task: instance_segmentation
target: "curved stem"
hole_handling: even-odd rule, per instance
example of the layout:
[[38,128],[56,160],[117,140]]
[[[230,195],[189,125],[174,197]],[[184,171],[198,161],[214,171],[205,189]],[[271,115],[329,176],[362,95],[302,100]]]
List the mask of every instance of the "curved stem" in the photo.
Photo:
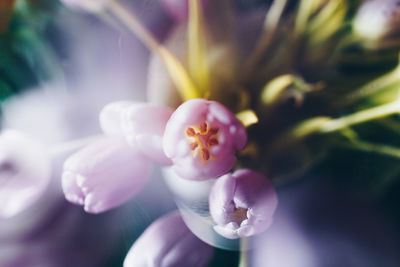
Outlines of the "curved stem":
[[400,112],[400,104],[398,101],[394,101],[394,102],[376,107],[360,111],[344,117],[328,121],[323,125],[319,131],[321,133],[327,133],[336,131],[345,128],[372,120],[379,119]]
[[400,82],[400,66],[397,66],[395,69],[388,73],[374,80],[355,90],[354,91],[354,92],[347,96],[347,102],[353,102],[358,100],[372,95],[378,92],[382,89],[394,84]]
[[323,134],[335,132],[361,123],[386,117],[400,112],[400,104],[398,100],[387,104],[357,112],[337,119],[333,119],[326,117],[317,117],[306,120],[298,124],[286,133],[280,136],[272,145],[268,150],[267,156],[273,156],[277,152],[287,147],[296,142],[300,141],[313,134],[317,134],[318,133]]
[[258,62],[263,56],[270,46],[273,40],[276,31],[279,24],[280,19],[286,6],[287,0],[275,0],[272,4],[266,15],[264,23],[264,30],[261,37],[258,41],[255,48],[245,63],[243,69],[247,72],[243,75],[246,77],[249,75],[256,66]]
[[400,159],[400,148],[394,147],[388,145],[376,144],[359,140],[352,140],[354,141],[343,143],[339,143],[337,144],[345,148],[359,150],[367,152],[375,153],[395,158]]

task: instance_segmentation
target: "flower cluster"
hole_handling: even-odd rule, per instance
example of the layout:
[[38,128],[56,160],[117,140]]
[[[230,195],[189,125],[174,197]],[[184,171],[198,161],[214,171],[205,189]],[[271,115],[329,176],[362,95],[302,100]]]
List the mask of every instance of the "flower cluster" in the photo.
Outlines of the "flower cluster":
[[[60,0],[69,8],[86,12],[99,18],[118,30],[118,48],[109,50],[122,52],[132,41],[124,35],[130,31],[150,52],[148,83],[149,102],[166,104],[170,107],[127,101],[114,102],[104,106],[99,115],[100,137],[79,140],[72,147],[76,151],[64,161],[61,179],[63,193],[69,202],[81,206],[88,213],[101,213],[120,206],[144,190],[149,183],[152,167],[157,164],[165,169],[166,181],[174,196],[180,211],[168,214],[151,224],[137,240],[126,257],[124,266],[205,266],[211,257],[212,248],[203,242],[226,249],[246,249],[248,241],[227,241],[261,234],[271,226],[278,203],[277,194],[268,176],[281,186],[297,178],[312,176],[306,174],[322,160],[329,161],[329,177],[347,175],[349,179],[355,173],[337,168],[346,157],[332,157],[328,153],[333,147],[377,154],[377,163],[382,156],[400,159],[400,148],[393,143],[382,144],[383,137],[399,135],[398,125],[399,103],[400,65],[398,59],[400,43],[400,0],[369,0],[363,1],[329,0],[270,1],[264,16],[250,9],[243,10],[246,1],[160,0],[163,11],[156,5],[162,21],[151,25],[163,25],[162,35],[159,29],[147,30],[135,13],[146,14],[132,10],[140,3],[123,3],[119,0]],[[5,131],[0,137],[0,204],[0,219],[9,218],[24,210],[40,197],[49,184],[50,171],[48,157],[64,151],[63,146],[46,148],[20,133]],[[47,54],[42,51],[26,51],[24,43],[31,39],[42,47],[27,17],[32,5],[17,6],[14,22],[7,27],[14,1],[8,0],[5,8],[7,15],[0,23],[0,32],[7,33],[5,52],[17,55],[17,61],[0,81],[0,91],[20,90],[19,77],[14,75],[24,69],[19,63],[21,57],[35,78],[60,79],[64,89],[64,64],[57,63],[58,53],[41,60]],[[371,184],[380,191],[386,190],[399,174],[394,162],[389,164],[385,159],[384,169],[394,169],[388,174],[382,171],[370,173]],[[28,36],[20,37],[20,21],[27,26]],[[106,72],[119,78],[118,71],[108,67]],[[86,68],[103,82],[103,76],[91,68]],[[76,85],[86,75],[78,70]],[[24,120],[35,121],[23,111]],[[246,128],[253,124],[248,140]],[[46,65],[55,70],[46,74]],[[125,57],[119,52],[115,62]],[[242,257],[240,265],[246,265],[246,257]],[[265,172],[248,169],[250,165]],[[85,56],[78,62],[84,62],[91,57]],[[44,131],[35,122],[32,127]],[[369,133],[370,124],[375,136]]]
[[142,189],[150,174],[151,162],[156,162],[164,166],[170,166],[178,176],[188,180],[197,180],[217,179],[210,195],[210,210],[216,224],[215,231],[226,238],[237,238],[249,236],[262,232],[271,224],[273,214],[277,204],[276,194],[268,179],[261,174],[247,169],[237,170],[233,174],[229,173],[236,163],[236,151],[243,149],[247,140],[246,130],[241,122],[228,109],[218,102],[201,99],[193,99],[185,102],[174,111],[168,108],[144,103],[126,102],[116,102],[106,105],[100,113],[100,124],[105,136],[79,151],[65,161],[62,182],[65,195],[70,202],[83,206],[87,212],[96,213],[102,212],[122,204]]

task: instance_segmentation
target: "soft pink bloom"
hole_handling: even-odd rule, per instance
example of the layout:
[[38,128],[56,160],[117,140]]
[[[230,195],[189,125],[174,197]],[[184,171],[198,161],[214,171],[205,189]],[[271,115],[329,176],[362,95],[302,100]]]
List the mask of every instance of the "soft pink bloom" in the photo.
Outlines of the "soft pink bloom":
[[219,178],[214,185],[211,191],[209,200],[210,212],[216,224],[214,228],[216,232],[225,237],[231,239],[251,236],[265,231],[271,224],[273,219],[273,215],[278,203],[276,193],[270,181],[263,174],[247,169],[240,169],[231,174],[227,174]]
[[117,137],[106,137],[89,145],[68,158],[64,164],[64,171],[62,177],[62,187],[67,200],[73,203],[84,206],[85,211],[92,213],[99,213],[110,209],[122,204],[128,200],[142,189],[146,183],[150,174],[151,167],[150,161],[144,156],[140,152],[136,147],[132,147],[126,144],[125,140]]
[[24,210],[36,202],[46,189],[51,177],[51,169],[49,159],[45,148],[35,140],[19,132],[12,130],[6,130],[0,136],[0,218],[7,218],[15,215]]
[[121,101],[107,104],[100,113],[100,124],[102,129],[106,134],[124,137],[130,145],[138,147],[145,155],[163,165],[169,165],[172,163],[170,159],[165,156],[162,145],[162,137],[164,133],[165,127],[172,113],[171,109],[167,107],[153,105],[148,103],[144,103],[125,101]]
[[[188,14],[188,0],[161,0],[161,2],[170,16],[176,20],[183,20],[187,18]],[[205,7],[206,4],[208,0],[198,0],[200,1],[202,6]]]
[[211,259],[213,252],[213,248],[200,240],[188,229],[178,212],[173,212],[164,216],[152,223],[133,245],[126,257],[124,263],[124,267],[145,267],[149,266],[166,267],[199,267],[206,266]]
[[59,0],[68,7],[72,9],[73,9],[90,12],[98,12],[102,11],[105,5],[108,0]]
[[163,143],[165,153],[174,163],[173,169],[177,174],[186,179],[199,180],[214,178],[226,173],[233,167],[236,162],[235,151],[241,149],[245,146],[247,138],[245,128],[227,108],[215,101],[209,101],[202,99],[192,99],[179,106],[173,114],[167,124],[165,131]]

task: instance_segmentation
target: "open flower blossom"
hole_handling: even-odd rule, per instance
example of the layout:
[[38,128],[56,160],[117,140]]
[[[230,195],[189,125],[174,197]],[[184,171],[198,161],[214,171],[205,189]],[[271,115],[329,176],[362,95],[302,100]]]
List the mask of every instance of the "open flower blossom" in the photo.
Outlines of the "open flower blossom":
[[128,200],[142,189],[146,183],[150,174],[151,166],[151,161],[141,154],[137,147],[128,146],[124,139],[116,137],[104,137],[103,139],[96,141],[69,157],[64,164],[64,169],[62,177],[62,187],[67,200],[75,204],[83,205],[86,212],[93,213],[99,213],[110,209],[122,204]]
[[209,202],[210,212],[216,224],[214,227],[215,231],[224,237],[232,239],[251,236],[265,231],[272,223],[274,212],[277,206],[277,195],[270,181],[263,174],[247,169],[240,169],[231,174],[227,174],[219,178],[214,185],[210,193]]
[[103,131],[109,135],[124,137],[130,145],[138,147],[143,154],[163,165],[169,165],[172,163],[170,159],[165,156],[162,144],[162,139],[166,125],[172,113],[172,109],[162,106],[158,106],[147,103],[124,101],[118,101],[106,105],[100,113],[100,124]]
[[0,218],[9,218],[21,212],[30,206],[41,197],[50,181],[51,175],[51,169],[49,159],[45,149],[39,142],[17,131],[11,130],[7,130],[0,134]]
[[247,140],[246,132],[244,127],[238,119],[228,109],[218,102],[201,99],[193,99],[185,102],[175,110],[167,124],[164,135],[163,144],[165,153],[173,162],[173,168],[176,173],[183,178],[194,180],[203,180],[217,177],[226,173],[233,167],[236,162],[235,151],[244,148]]
[[180,216],[179,212],[175,211],[168,214],[160,218],[151,224],[133,245],[126,257],[124,263],[124,267],[142,267],[146,266],[169,267],[201,267],[206,266],[211,259],[213,254],[213,248],[200,240],[189,230]]
[[80,10],[82,11],[93,12],[97,13],[102,11],[105,5],[108,0],[61,0],[62,3],[68,7],[72,9]]
[[361,6],[356,15],[354,21],[354,28],[355,32],[366,39],[377,40],[386,36],[400,33],[400,0],[370,0],[364,2]]

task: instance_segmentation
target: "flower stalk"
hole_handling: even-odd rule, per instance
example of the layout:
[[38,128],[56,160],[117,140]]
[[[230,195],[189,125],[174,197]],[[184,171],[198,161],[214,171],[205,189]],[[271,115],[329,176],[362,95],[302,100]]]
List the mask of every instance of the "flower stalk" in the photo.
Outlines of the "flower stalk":
[[353,113],[353,114],[329,121],[324,124],[318,132],[323,133],[328,133],[337,131],[351,126],[369,121],[378,119],[386,117],[400,112],[400,104],[398,100],[396,101],[376,107],[368,109]]
[[249,266],[248,261],[248,253],[247,246],[248,240],[247,238],[243,238],[240,240],[241,248],[239,259],[239,263],[238,267],[247,267]]
[[336,142],[334,143],[344,148],[363,151],[382,155],[395,158],[400,159],[400,148],[395,147],[387,145],[379,144],[372,143],[356,139],[355,140],[351,140],[346,142]]
[[269,158],[278,151],[279,151],[314,134],[326,134],[335,132],[352,126],[370,121],[387,117],[400,112],[400,102],[397,100],[390,103],[356,112],[352,114],[335,119],[332,119],[328,117],[322,117],[322,116],[309,119],[299,123],[288,132],[277,139],[268,150]]

